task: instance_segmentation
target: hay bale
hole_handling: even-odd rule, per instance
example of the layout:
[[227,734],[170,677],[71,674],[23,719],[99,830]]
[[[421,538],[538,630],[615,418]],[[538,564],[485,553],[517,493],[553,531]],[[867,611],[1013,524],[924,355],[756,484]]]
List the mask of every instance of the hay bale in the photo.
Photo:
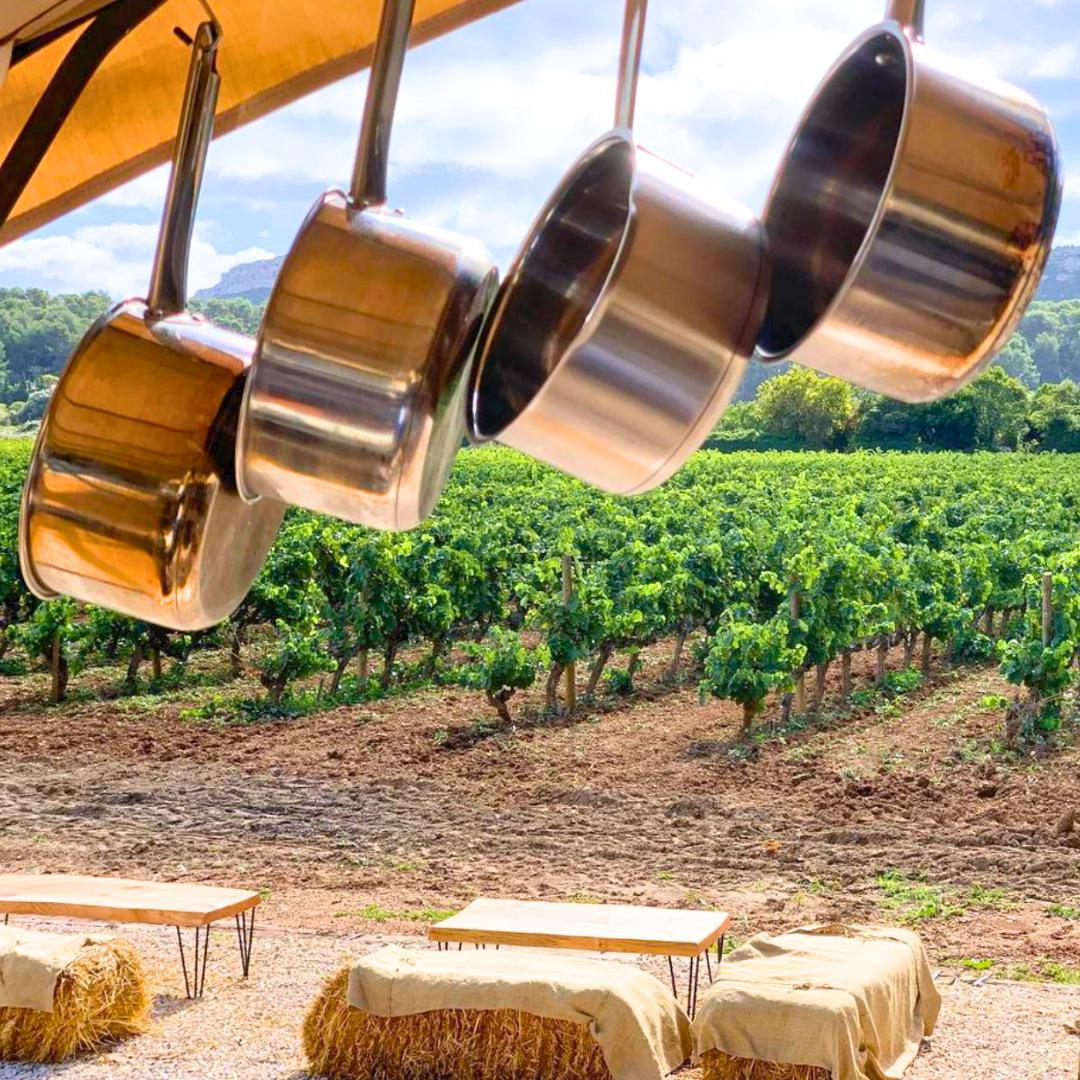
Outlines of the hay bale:
[[329,979],[309,1009],[303,1025],[303,1047],[313,1073],[337,1080],[612,1080],[600,1048],[586,1025],[544,1018],[513,1010],[444,1010],[394,1018],[377,1017],[347,1005],[347,992],[350,970],[348,966]]
[[10,1007],[0,1008],[0,1060],[14,1060],[35,1063],[58,1063],[78,1053],[99,1050],[114,1040],[144,1032],[148,1026],[150,997],[141,960],[130,944],[120,939],[87,945],[73,962],[61,971],[55,987],[53,1013]]
[[715,1049],[703,1055],[701,1060],[703,1080],[831,1080],[832,1072],[828,1068],[763,1061],[755,1059],[733,1057]]

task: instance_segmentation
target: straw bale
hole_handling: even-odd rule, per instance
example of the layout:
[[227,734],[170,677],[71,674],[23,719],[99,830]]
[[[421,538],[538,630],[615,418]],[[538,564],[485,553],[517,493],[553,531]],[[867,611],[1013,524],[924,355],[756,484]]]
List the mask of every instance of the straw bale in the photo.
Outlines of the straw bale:
[[121,940],[111,940],[87,945],[74,961],[59,973],[54,994],[53,1013],[13,1007],[0,1008],[0,1060],[15,1060],[36,1063],[58,1063],[78,1053],[100,1050],[116,1039],[143,1033],[149,1024],[150,996],[143,967],[138,955],[129,943]]
[[817,1066],[797,1065],[730,1056],[720,1051],[714,1050],[704,1054],[701,1060],[703,1080],[831,1080],[831,1070]]
[[396,1018],[380,1018],[349,1006],[346,999],[350,968],[346,967],[329,979],[310,1007],[303,1024],[303,1045],[313,1073],[336,1080],[612,1080],[601,1051],[586,1025],[538,1017],[514,1010],[443,1010]]

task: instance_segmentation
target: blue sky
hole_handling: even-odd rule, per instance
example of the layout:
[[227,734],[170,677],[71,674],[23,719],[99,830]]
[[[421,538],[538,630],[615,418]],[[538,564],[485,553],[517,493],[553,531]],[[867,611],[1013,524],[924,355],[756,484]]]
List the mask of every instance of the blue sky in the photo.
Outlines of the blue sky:
[[[391,201],[419,219],[480,236],[505,265],[539,206],[575,156],[610,124],[622,0],[525,0],[509,9],[409,53],[391,152]],[[651,0],[636,130],[642,144],[700,176],[719,194],[759,211],[792,126],[817,82],[847,41],[881,16],[881,0]],[[363,75],[337,84],[212,144],[192,263],[192,288],[210,285],[232,264],[284,252],[313,199],[328,185],[344,183],[351,170],[365,81]],[[1080,0],[928,0],[928,38],[934,48],[1017,83],[1043,100],[1055,119],[1065,159],[1066,197],[1057,242],[1080,241]],[[119,297],[144,291],[164,189],[164,170],[158,170],[0,250],[0,285],[36,285],[59,291],[99,288]]]

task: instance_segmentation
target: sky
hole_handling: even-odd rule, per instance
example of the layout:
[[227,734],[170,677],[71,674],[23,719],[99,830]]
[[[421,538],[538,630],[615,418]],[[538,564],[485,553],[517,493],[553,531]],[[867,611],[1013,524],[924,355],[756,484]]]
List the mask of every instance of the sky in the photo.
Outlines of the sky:
[[[622,0],[524,0],[510,8],[412,51],[407,58],[391,148],[390,201],[416,219],[480,237],[505,266],[548,195],[578,154],[611,124]],[[881,17],[882,0],[655,0],[650,4],[635,132],[642,145],[699,176],[718,195],[759,213],[793,127],[820,78],[851,38]],[[366,76],[345,79],[212,144],[191,261],[191,289],[212,285],[232,265],[285,252],[314,199],[328,186],[345,184],[351,172]],[[1080,241],[1080,0],[928,0],[927,35],[930,45],[971,67],[1015,82],[1042,100],[1055,120],[1064,158],[1066,192],[1057,243]],[[116,297],[144,294],[165,187],[165,170],[159,168],[0,250],[0,286],[39,286],[55,291],[103,290]]]

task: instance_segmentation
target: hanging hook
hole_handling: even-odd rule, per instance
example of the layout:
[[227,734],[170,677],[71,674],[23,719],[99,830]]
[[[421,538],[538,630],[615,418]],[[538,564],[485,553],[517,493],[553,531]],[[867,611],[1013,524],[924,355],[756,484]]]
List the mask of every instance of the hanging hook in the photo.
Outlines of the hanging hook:
[[625,8],[619,62],[615,117],[615,126],[629,129],[633,128],[637,89],[644,35],[647,0],[627,0]]
[[220,79],[216,69],[216,57],[221,35],[216,22],[203,22],[198,28],[194,37],[185,95],[181,111],[161,227],[152,271],[147,303],[154,315],[177,314],[186,307],[188,262],[198,198],[208,149],[212,137]]
[[896,21],[913,40],[920,42],[925,41],[925,12],[926,0],[888,0],[885,19]]

